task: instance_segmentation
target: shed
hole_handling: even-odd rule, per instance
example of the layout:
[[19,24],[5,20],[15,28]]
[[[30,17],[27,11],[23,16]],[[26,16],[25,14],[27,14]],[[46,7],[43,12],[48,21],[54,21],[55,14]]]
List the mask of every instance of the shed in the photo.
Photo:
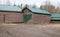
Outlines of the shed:
[[[24,15],[25,16],[25,15],[30,15],[30,19],[29,16],[28,17],[24,17],[25,18],[25,21],[27,20],[27,23],[33,23],[33,24],[45,24],[50,22],[50,13],[48,11],[45,10],[39,9],[38,8],[26,7],[23,9],[24,14],[26,14]],[[28,20],[26,18],[29,18]]]
[[22,9],[16,6],[12,6],[0,5],[0,23],[18,23],[23,22],[23,14]]
[[51,17],[51,23],[60,23],[60,14],[52,14]]

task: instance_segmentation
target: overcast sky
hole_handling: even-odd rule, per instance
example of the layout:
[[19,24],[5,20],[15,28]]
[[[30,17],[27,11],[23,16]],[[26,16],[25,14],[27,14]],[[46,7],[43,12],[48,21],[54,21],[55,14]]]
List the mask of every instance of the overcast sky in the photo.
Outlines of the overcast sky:
[[[39,7],[42,3],[43,5],[45,1],[49,1],[47,0],[9,0],[11,4],[12,5],[15,3],[17,5],[22,3],[23,4],[33,5],[34,4]],[[60,0],[48,0],[50,1],[52,5],[58,6],[60,4]],[[0,4],[9,4],[7,2],[8,0],[0,0]]]

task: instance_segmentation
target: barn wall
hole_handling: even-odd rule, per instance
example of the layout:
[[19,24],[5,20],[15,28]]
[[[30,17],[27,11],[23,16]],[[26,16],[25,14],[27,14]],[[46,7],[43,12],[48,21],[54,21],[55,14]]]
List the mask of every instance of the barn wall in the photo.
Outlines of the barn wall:
[[3,23],[4,21],[4,15],[1,15],[0,13],[0,23]]
[[46,24],[50,23],[50,15],[41,15],[42,18],[41,19],[42,24]]
[[2,16],[2,21],[5,22],[23,22],[23,13],[13,12],[0,12],[0,16],[1,14],[0,18],[0,20]]
[[33,14],[32,17],[33,23],[37,24],[35,23],[41,23],[41,15],[39,14]]
[[32,21],[33,19],[33,23],[38,24],[46,24],[50,22],[50,16],[49,15],[37,14],[33,14]]
[[37,24],[46,24],[50,22],[50,15],[46,15],[42,14],[33,13],[27,9],[25,9],[24,12],[24,14],[32,14],[32,19],[31,19],[27,22],[29,23],[32,24],[30,23]]

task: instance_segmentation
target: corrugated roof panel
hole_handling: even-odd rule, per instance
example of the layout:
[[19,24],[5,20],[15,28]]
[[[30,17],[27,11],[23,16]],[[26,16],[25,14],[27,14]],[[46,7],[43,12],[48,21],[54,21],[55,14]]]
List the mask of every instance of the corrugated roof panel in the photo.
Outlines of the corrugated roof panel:
[[22,11],[22,9],[16,6],[12,6],[0,5],[0,10],[9,11]]
[[50,12],[48,12],[48,11],[36,8],[28,7],[32,12],[41,13],[46,14],[50,14]]
[[52,14],[51,16],[51,20],[60,20],[60,14]]
[[60,14],[52,14],[51,17],[56,17],[56,18],[60,17]]
[[51,20],[60,20],[60,18],[51,18]]

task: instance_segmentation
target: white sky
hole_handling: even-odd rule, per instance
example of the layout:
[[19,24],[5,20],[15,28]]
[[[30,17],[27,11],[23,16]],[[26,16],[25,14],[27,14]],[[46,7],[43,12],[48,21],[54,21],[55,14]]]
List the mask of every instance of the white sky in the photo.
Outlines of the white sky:
[[[17,5],[22,3],[23,4],[33,5],[34,4],[39,7],[41,4],[44,4],[44,3],[46,0],[9,0],[12,6],[14,4],[14,1],[17,6]],[[60,0],[49,0],[51,2],[51,4],[53,4],[53,5],[58,6],[60,4]],[[0,4],[6,4],[6,2],[7,0],[0,0]],[[48,0],[47,1],[48,1]]]

